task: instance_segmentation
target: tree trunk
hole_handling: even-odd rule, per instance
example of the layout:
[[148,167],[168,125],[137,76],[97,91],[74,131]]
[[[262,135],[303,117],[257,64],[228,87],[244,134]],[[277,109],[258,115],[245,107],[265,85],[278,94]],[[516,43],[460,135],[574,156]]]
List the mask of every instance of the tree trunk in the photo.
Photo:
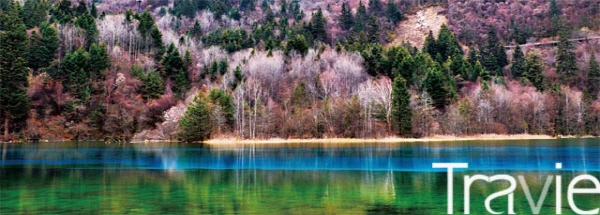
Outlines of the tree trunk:
[[9,114],[5,114],[4,125],[4,139],[5,141],[8,140],[9,129],[8,125],[9,127]]

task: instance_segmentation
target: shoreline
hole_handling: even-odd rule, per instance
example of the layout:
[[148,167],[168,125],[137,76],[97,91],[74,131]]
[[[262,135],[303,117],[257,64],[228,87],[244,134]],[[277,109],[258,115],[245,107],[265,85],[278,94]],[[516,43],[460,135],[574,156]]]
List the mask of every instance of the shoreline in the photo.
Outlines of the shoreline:
[[309,139],[283,139],[279,138],[263,139],[246,140],[231,138],[221,138],[204,141],[203,144],[214,146],[248,145],[257,144],[263,144],[267,145],[276,144],[301,143],[330,143],[341,144],[346,143],[350,144],[365,143],[398,143],[421,142],[441,142],[464,141],[483,141],[506,140],[543,140],[565,138],[569,137],[556,137],[548,135],[533,135],[525,134],[509,135],[487,134],[483,134],[481,135],[458,136],[444,135],[438,135],[422,138],[412,138],[390,137],[375,139],[377,138],[369,138],[365,139],[355,138],[331,138]]

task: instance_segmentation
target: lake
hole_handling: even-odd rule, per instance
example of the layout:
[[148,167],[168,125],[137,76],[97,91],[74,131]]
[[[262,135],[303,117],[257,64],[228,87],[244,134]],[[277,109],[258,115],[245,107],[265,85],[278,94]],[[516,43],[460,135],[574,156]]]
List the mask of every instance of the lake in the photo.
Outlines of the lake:
[[[432,162],[468,163],[470,168],[457,170],[454,174],[454,214],[463,214],[463,176],[481,174],[489,176],[500,174],[515,176],[522,175],[536,201],[539,197],[548,176],[562,176],[562,214],[573,214],[566,197],[568,184],[575,176],[587,174],[600,179],[600,139],[560,139],[556,140],[484,141],[377,144],[279,144],[270,146],[212,147],[195,144],[160,143],[138,144],[110,144],[89,142],[69,143],[42,143],[0,144],[0,214],[272,214],[447,214],[447,172],[443,169],[432,169]],[[506,181],[474,182],[470,190],[471,214],[487,214],[484,204],[485,197],[509,187]],[[519,183],[514,193],[514,209],[517,214],[532,214],[522,186]],[[587,210],[600,207],[600,195],[580,194],[574,197],[578,207]],[[541,214],[555,214],[556,187],[553,183],[541,208]],[[492,209],[502,212],[507,210],[508,198],[504,196],[492,201]],[[593,183],[581,183],[576,187],[592,187]],[[557,170],[554,163],[562,163],[563,169]]]

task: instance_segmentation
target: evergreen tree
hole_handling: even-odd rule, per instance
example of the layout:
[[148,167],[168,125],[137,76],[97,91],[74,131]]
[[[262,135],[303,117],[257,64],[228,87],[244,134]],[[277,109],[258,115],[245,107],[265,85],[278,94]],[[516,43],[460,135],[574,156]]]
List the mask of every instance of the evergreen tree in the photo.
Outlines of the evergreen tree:
[[598,98],[598,94],[600,91],[600,68],[596,59],[594,52],[592,52],[592,54],[590,58],[588,69],[587,81],[586,90],[586,96],[589,100],[594,101]]
[[399,76],[394,79],[392,87],[392,121],[395,132],[399,135],[404,137],[408,137],[412,136],[412,110],[410,106],[410,101],[411,95],[407,87],[406,81],[401,77]]
[[17,130],[22,126],[29,109],[29,101],[27,93],[29,69],[27,68],[28,44],[28,38],[25,25],[18,13],[17,8],[17,3],[12,3],[12,5],[5,6],[7,10],[0,12],[7,15],[10,19],[4,20],[3,27],[4,31],[0,31],[0,111],[0,116],[4,121],[4,139],[7,140],[10,129]]
[[449,101],[448,99],[449,95],[449,91],[445,85],[443,74],[439,70],[431,67],[424,82],[424,87],[433,100],[433,105],[439,110],[443,110]]
[[363,3],[362,0],[359,1],[359,6],[358,6],[356,15],[356,19],[362,21],[363,24],[366,20],[367,20],[368,16],[366,8]]
[[438,52],[437,46],[437,42],[434,36],[432,31],[430,30],[428,34],[425,39],[422,52],[427,53],[432,57],[436,56],[436,55]]
[[476,49],[472,46],[469,49],[468,58],[467,58],[469,63],[473,66],[475,65],[477,61],[480,61],[480,59]]
[[439,53],[442,61],[446,61],[449,57],[456,56],[460,56],[464,55],[461,47],[458,41],[454,35],[447,27],[445,24],[442,24],[441,29],[438,35],[438,40],[434,43],[437,49],[437,53],[434,54],[430,53],[433,57]]
[[368,74],[372,76],[376,76],[380,75],[380,72],[382,72],[381,65],[382,60],[383,48],[381,44],[377,43],[371,43],[373,44],[369,44],[361,53],[362,58],[363,56],[364,62],[363,60],[363,65]]
[[187,71],[184,62],[174,44],[171,44],[168,48],[166,53],[161,62],[162,68],[162,74],[163,78],[171,80],[173,84],[171,89],[178,97],[182,97],[189,88],[189,79]]
[[254,11],[255,4],[255,0],[241,0],[240,5],[240,10],[243,11],[249,10]]
[[295,35],[297,36],[293,38],[288,41],[286,48],[286,53],[288,53],[288,54],[293,50],[294,50],[303,56],[307,54],[309,47],[307,42],[304,36],[302,35]]
[[354,32],[356,33],[360,33],[364,30],[365,26],[365,24],[367,21],[368,17],[366,7],[363,5],[362,0],[358,2],[360,3],[359,4],[354,21]]
[[394,24],[394,25],[398,23],[399,21],[403,19],[403,16],[401,12],[399,11],[398,7],[394,2],[394,0],[388,0],[386,13],[388,20]]
[[80,16],[88,12],[88,10],[86,2],[82,0],[79,0],[78,5],[75,9],[76,16]]
[[560,17],[560,10],[557,4],[556,0],[551,0],[550,3],[549,9],[551,22],[552,22],[552,26],[549,31],[550,35],[553,36],[554,36],[560,33],[561,24]]
[[556,71],[561,77],[564,83],[568,84],[572,84],[574,77],[577,76],[578,68],[577,69],[576,58],[574,51],[573,53],[574,47],[570,39],[570,33],[566,28],[562,28],[559,33],[560,35],[556,57],[556,61],[557,65],[556,67]]
[[75,25],[82,29],[86,30],[86,47],[92,46],[90,45],[95,42],[99,33],[95,20],[95,18],[88,12],[87,12],[82,15],[78,17],[75,23]]
[[528,54],[525,61],[525,65],[524,67],[525,73],[524,75],[530,83],[534,86],[542,93],[545,89],[545,79],[542,73],[544,69],[544,66],[542,61],[540,57],[536,54]]
[[165,48],[162,39],[162,34],[158,28],[159,27],[155,24],[154,24],[151,29],[152,47],[154,59],[156,62],[160,62],[162,59],[165,52]]
[[288,16],[287,15],[288,10],[286,9],[288,9],[287,6],[287,2],[286,0],[282,0],[281,3],[280,10],[280,14],[284,17]]
[[327,36],[326,28],[327,22],[320,7],[319,6],[318,10],[313,16],[311,20],[311,24],[312,28],[311,27],[311,32],[314,38],[323,42],[326,42],[328,37]]
[[519,45],[517,45],[513,53],[511,69],[512,75],[514,79],[517,79],[523,76],[524,71],[525,59],[524,55]]
[[145,38],[148,36],[148,33],[151,33],[152,29],[155,24],[155,23],[151,15],[148,11],[144,11],[139,17],[139,18],[138,30],[144,39]]
[[233,7],[230,12],[229,15],[229,17],[235,20],[239,21],[241,18],[241,14],[239,12],[238,8]]
[[106,46],[102,43],[100,44],[93,44],[90,48],[89,53],[90,59],[89,63],[91,72],[90,75],[93,81],[94,80],[104,77],[102,73],[102,71],[110,67],[111,63],[108,52]]
[[155,99],[160,97],[164,92],[164,84],[162,78],[161,78],[159,73],[154,71],[150,71],[146,74],[144,76],[143,74],[141,79],[142,83],[141,93],[143,98],[147,100],[150,99]]
[[368,42],[373,43],[379,43],[379,34],[380,36],[379,26],[375,17],[374,16],[370,16],[368,21],[366,24],[366,32],[368,35]]
[[30,42],[30,50],[28,59],[29,63],[29,67],[34,70],[39,70],[37,69],[48,67],[52,61],[56,58],[58,51],[59,45],[59,41],[58,37],[57,32],[54,27],[50,26],[45,22],[40,25],[41,38],[37,33],[33,33]]
[[71,7],[71,1],[69,0],[59,0],[61,1],[57,3],[56,11],[55,9],[53,15],[55,20],[62,24],[71,22],[74,16],[73,11]]
[[478,77],[481,77],[483,81],[489,81],[491,80],[491,76],[489,72],[490,71],[487,71],[479,61],[476,61],[475,66],[474,64],[472,73],[473,75],[471,81],[476,81]]
[[490,26],[485,44],[481,48],[480,53],[481,61],[482,65],[486,68],[486,70],[491,72],[495,75],[501,76],[502,69],[508,64],[506,53],[496,34],[495,27]]
[[38,26],[47,19],[47,12],[48,10],[46,2],[38,0],[27,0],[24,2],[23,9],[23,18],[27,28],[29,29]]
[[299,21],[303,19],[304,17],[304,13],[300,8],[299,0],[292,0],[290,4],[290,11],[293,16],[293,18],[297,21]]
[[98,11],[95,3],[93,3],[92,6],[91,11],[90,9],[90,13],[94,18],[98,18]]
[[162,66],[162,74],[163,78],[170,78],[175,77],[178,75],[179,71],[180,70],[184,69],[184,63],[177,49],[174,44],[171,43],[167,49],[166,54],[163,58],[161,62]]
[[402,76],[410,87],[413,76],[414,71],[416,66],[413,58],[410,52],[406,48],[402,47],[395,46],[386,51],[385,56],[382,60],[381,67],[385,76],[392,78],[399,76]]
[[187,142],[202,141],[206,140],[210,138],[211,124],[211,116],[210,105],[207,98],[205,94],[199,93],[189,105],[185,113],[179,122],[179,135],[182,140]]
[[451,77],[459,76],[464,80],[468,80],[470,75],[471,65],[469,65],[468,61],[461,56],[463,55],[454,55],[456,56],[452,57],[450,62],[449,67],[451,73]]
[[60,73],[54,78],[62,80],[64,86],[67,91],[71,91],[77,99],[78,99],[82,102],[88,101],[90,94],[90,77],[89,54],[81,48],[72,53],[67,53],[61,63],[60,68]]
[[369,0],[368,6],[369,10],[369,14],[372,16],[378,16],[382,15],[383,9],[381,5],[381,4],[380,0]]
[[225,92],[226,91],[216,89],[212,89],[209,94],[209,98],[211,103],[216,106],[220,107],[222,114],[225,119],[225,123],[229,129],[233,128],[234,124],[234,119],[235,110],[233,101],[232,97]]
[[340,27],[344,30],[349,30],[354,24],[354,18],[350,7],[347,1],[342,4],[341,13],[339,17]]
[[198,21],[196,20],[192,29],[190,29],[189,33],[190,37],[191,37],[197,40],[200,40],[203,34],[202,31],[201,27]]

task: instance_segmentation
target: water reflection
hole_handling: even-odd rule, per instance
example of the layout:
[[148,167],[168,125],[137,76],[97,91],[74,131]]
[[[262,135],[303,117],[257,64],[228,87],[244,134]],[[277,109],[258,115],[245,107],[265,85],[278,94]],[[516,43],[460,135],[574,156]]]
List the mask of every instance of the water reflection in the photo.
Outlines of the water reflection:
[[[321,214],[325,213],[344,214],[446,214],[446,173],[430,169],[431,162],[470,162],[470,169],[456,174],[456,205],[462,205],[462,176],[466,174],[496,174],[523,175],[534,196],[538,196],[548,175],[561,174],[566,182],[578,174],[588,173],[600,178],[599,170],[600,154],[597,140],[587,139],[569,143],[564,140],[491,143],[458,142],[454,143],[428,143],[372,145],[366,144],[333,146],[320,144],[303,145],[291,144],[278,147],[250,146],[235,148],[216,148],[172,143],[134,144],[76,143],[3,144],[0,171],[0,213],[11,214],[67,213],[72,214],[174,214]],[[472,214],[484,214],[483,201],[485,197],[507,185],[476,183],[472,189]],[[531,214],[526,200],[519,187],[515,205],[518,214]],[[579,198],[580,207],[597,207],[600,195]],[[554,198],[549,195],[541,214],[553,214]],[[554,171],[554,162],[564,162],[565,171]],[[496,205],[505,207],[506,200],[499,199]],[[566,208],[563,214],[571,213]],[[549,193],[555,192],[553,185]]]
[[411,143],[376,145],[369,144],[351,145],[345,144],[341,147],[334,147],[330,144],[320,144],[302,145],[294,144],[275,147],[263,147],[251,145],[239,146],[235,148],[213,148],[173,143],[133,144],[76,143],[50,143],[2,144],[2,166],[26,165],[39,167],[50,166],[54,168],[123,169],[152,169],[173,171],[195,169],[232,169],[236,170],[249,169],[276,170],[350,170],[373,171],[441,171],[431,168],[432,162],[469,162],[469,170],[555,170],[554,164],[558,162],[563,163],[563,170],[580,171],[600,171],[600,146],[597,139],[577,139],[571,144],[561,140],[494,142],[477,143],[469,142],[443,143]]

